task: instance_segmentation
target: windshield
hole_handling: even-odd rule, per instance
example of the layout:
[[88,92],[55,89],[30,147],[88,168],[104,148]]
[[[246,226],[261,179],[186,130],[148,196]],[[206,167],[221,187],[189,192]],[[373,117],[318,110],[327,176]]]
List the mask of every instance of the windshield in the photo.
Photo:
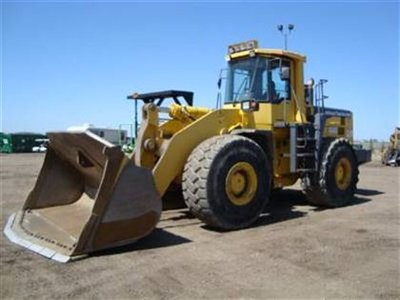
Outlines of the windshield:
[[290,80],[285,81],[281,79],[280,73],[282,66],[290,66],[289,61],[282,60],[278,58],[253,57],[229,62],[228,66],[225,95],[225,103],[236,102],[247,100],[253,100],[267,102],[279,102],[290,97],[289,88]]

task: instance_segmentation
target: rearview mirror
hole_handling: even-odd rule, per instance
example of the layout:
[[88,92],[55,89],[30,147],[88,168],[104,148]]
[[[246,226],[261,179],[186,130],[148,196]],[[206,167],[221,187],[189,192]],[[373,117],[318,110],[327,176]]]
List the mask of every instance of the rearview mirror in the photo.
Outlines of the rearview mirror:
[[281,67],[280,72],[280,79],[284,81],[289,81],[290,79],[290,68],[288,67]]

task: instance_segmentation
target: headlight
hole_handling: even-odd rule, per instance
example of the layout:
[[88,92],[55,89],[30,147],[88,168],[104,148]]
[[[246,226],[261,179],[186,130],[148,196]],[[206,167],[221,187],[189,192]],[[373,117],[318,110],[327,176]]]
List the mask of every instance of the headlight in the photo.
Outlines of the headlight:
[[258,41],[256,40],[248,40],[250,41],[235,44],[231,45],[228,46],[228,54],[232,54],[243,51],[249,50],[253,50],[257,48],[258,48]]

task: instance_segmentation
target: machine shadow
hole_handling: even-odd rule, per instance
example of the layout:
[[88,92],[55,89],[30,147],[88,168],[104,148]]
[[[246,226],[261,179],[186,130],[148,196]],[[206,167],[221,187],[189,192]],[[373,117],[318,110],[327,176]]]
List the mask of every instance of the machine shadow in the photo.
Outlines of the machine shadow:
[[[306,216],[308,213],[306,210],[316,212],[332,209],[333,208],[327,208],[311,206],[308,202],[305,196],[301,190],[289,189],[284,189],[272,193],[270,200],[259,218],[251,227],[255,227],[264,226],[280,222],[282,222]],[[350,204],[342,208],[366,203],[372,200],[364,197],[355,196]],[[225,231],[211,228],[203,224],[202,228],[219,232],[223,232]],[[375,191],[371,191],[369,195],[379,194],[381,192]],[[308,208],[301,209],[302,206],[311,208]],[[361,195],[364,190],[360,193],[356,193]],[[366,191],[364,195],[368,195]]]
[[363,204],[371,201],[371,199],[363,197],[354,196],[351,202],[352,203],[347,204],[346,206],[334,208],[322,207],[316,207],[312,210],[314,211],[318,211],[317,212],[321,211],[337,209],[341,209],[352,206]]
[[[171,217],[162,218],[162,221],[177,221],[181,220],[194,219],[199,220],[192,214],[191,214],[187,208],[183,208],[175,210],[175,212],[179,214],[178,215],[170,216]],[[164,226],[163,228],[165,228]]]
[[308,212],[300,211],[295,209],[296,206],[309,206],[305,196],[301,191],[292,189],[285,189],[281,190],[272,192],[269,203],[266,206],[263,213],[258,220],[254,223],[253,227],[263,226],[293,219],[298,218],[305,216]]
[[153,249],[157,248],[173,246],[182,244],[192,242],[192,240],[173,234],[160,228],[156,228],[152,233],[142,239],[131,244],[114,248],[103,250],[98,251],[89,255],[94,256],[104,256],[136,251]]
[[363,196],[374,196],[384,194],[384,192],[376,190],[368,189],[357,189],[357,190],[355,194]]
[[[284,189],[272,193],[270,200],[260,217],[251,227],[255,227],[264,226],[293,219],[302,217],[308,214],[307,209],[300,209],[298,208],[309,206],[309,210],[317,212],[332,208],[311,207],[302,191],[293,189]],[[91,254],[91,256],[104,256],[134,251],[145,250],[178,245],[191,242],[192,240],[170,233],[166,229],[174,227],[191,226],[202,223],[199,221],[189,223],[174,225],[167,225],[162,228],[157,228],[148,236],[134,243],[128,245],[110,249],[98,251]],[[163,221],[178,221],[184,219],[194,219],[195,217],[186,209],[180,209],[178,215],[174,215],[163,219]],[[358,189],[356,195],[371,196],[383,194],[381,191],[362,189]],[[355,196],[353,200],[347,207],[366,203],[372,200],[364,197]],[[215,229],[206,225],[200,225],[200,228],[212,231],[221,232],[226,232],[226,230]]]

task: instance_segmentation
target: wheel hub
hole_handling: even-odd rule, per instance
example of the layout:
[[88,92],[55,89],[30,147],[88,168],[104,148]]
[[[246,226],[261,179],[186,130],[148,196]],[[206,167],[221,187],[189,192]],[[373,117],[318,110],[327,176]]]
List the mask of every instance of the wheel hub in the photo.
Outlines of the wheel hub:
[[242,206],[247,204],[251,202],[256,192],[258,183],[256,173],[253,166],[246,162],[239,162],[232,166],[227,175],[225,183],[225,187],[226,193],[231,203],[238,206]]
[[346,190],[349,186],[351,181],[352,175],[352,170],[350,161],[347,158],[343,157],[338,162],[335,168],[335,179],[337,187],[342,190]]

